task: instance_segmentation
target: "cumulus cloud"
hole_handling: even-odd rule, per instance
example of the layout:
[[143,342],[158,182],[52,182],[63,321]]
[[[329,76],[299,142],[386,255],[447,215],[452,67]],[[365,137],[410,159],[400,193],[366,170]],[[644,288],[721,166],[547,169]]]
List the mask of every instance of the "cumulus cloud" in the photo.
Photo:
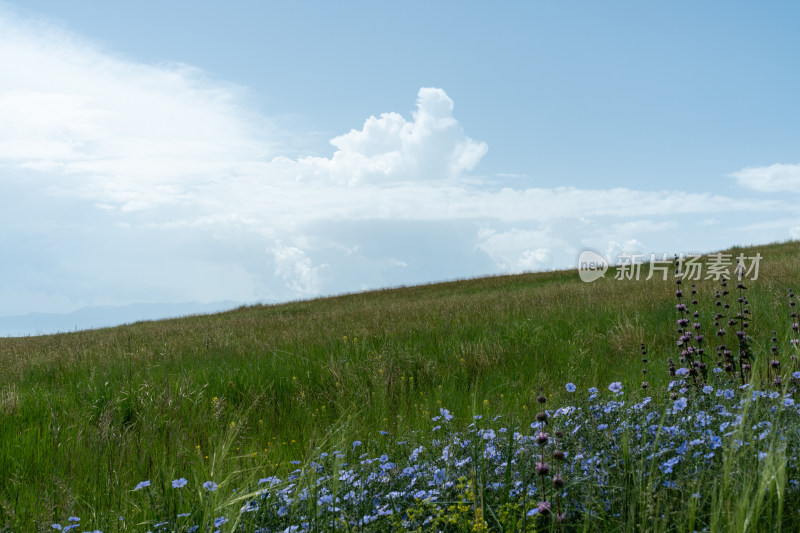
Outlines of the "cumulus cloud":
[[337,182],[352,185],[373,181],[384,183],[395,181],[444,180],[460,176],[463,172],[472,170],[489,149],[485,143],[475,141],[464,135],[462,128],[453,116],[453,102],[443,90],[438,88],[421,88],[418,94],[416,111],[411,122],[394,112],[369,117],[362,128],[334,138],[329,142],[338,149],[331,158],[309,157],[299,161],[300,165],[309,169],[316,174],[326,173]]
[[637,239],[630,239],[624,242],[610,241],[605,255],[609,260],[611,264],[618,264],[622,262],[630,261],[630,256],[641,255],[646,255],[649,259],[649,253],[655,253],[647,249],[647,247]]
[[[549,269],[564,259],[561,255],[571,255],[574,245],[562,239],[560,235],[548,224],[535,229],[522,229],[514,227],[505,231],[499,231],[487,227],[481,228],[478,232],[476,248],[488,255],[497,266],[500,271],[513,272],[520,272]],[[559,251],[554,255],[554,249]]]
[[285,246],[280,241],[270,250],[273,256],[275,268],[274,273],[283,280],[287,287],[299,296],[311,296],[319,294],[321,287],[320,272],[329,265],[325,264],[313,266],[312,261],[303,250],[293,246]]
[[768,166],[746,168],[731,174],[737,181],[742,186],[759,191],[766,192],[787,192],[800,193],[800,164],[775,164]]

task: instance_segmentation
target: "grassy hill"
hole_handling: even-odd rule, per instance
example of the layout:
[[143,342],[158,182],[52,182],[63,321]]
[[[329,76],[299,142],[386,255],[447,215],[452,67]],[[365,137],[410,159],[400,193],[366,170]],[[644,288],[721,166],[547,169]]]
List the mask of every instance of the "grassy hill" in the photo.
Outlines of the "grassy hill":
[[[476,414],[499,414],[528,426],[536,414],[535,398],[542,392],[556,405],[565,394],[564,383],[572,382],[581,390],[618,381],[635,390],[641,382],[640,344],[648,346],[650,388],[664,387],[670,379],[665,360],[675,356],[675,279],[615,280],[613,267],[602,280],[581,283],[575,270],[493,277],[392,289],[269,306],[246,307],[224,313],[39,337],[0,339],[0,522],[9,531],[43,530],[73,514],[108,525],[126,509],[144,522],[160,509],[169,514],[171,501],[142,503],[131,489],[144,479],[160,485],[177,478],[243,480],[292,471],[292,460],[306,461],[318,448],[361,441],[365,450],[380,449],[380,430],[403,436],[426,429],[444,405],[457,416],[453,423],[465,428]],[[757,280],[746,282],[752,316],[754,352],[767,359],[772,330],[780,332],[782,343],[789,338],[786,291],[800,288],[800,242],[729,250],[762,257]],[[701,303],[711,312],[716,281],[696,281]],[[113,530],[139,530],[120,521]]]

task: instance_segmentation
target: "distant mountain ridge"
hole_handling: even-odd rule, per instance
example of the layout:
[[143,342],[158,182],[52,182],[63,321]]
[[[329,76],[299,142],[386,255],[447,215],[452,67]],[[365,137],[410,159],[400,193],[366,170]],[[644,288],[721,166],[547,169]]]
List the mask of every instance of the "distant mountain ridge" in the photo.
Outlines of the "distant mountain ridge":
[[147,320],[158,320],[198,314],[211,314],[236,308],[246,304],[230,300],[208,303],[191,302],[167,304],[145,303],[137,303],[121,306],[93,306],[79,309],[69,313],[31,313],[23,315],[0,316],[0,337],[14,337],[42,335],[115,326]]

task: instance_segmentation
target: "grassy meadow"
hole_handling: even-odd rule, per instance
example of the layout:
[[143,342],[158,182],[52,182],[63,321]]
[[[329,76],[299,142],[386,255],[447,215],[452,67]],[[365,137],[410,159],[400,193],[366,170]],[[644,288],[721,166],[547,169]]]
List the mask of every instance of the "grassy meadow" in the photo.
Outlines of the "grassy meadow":
[[[699,309],[709,371],[681,374],[697,357],[682,360],[677,342],[675,277],[632,280],[614,280],[614,267],[592,284],[581,282],[575,270],[483,278],[392,289],[95,330],[34,337],[0,339],[0,531],[141,531],[441,530],[446,531],[755,531],[800,529],[800,468],[795,457],[800,437],[793,372],[798,371],[788,292],[800,289],[800,242],[728,250],[762,257],[756,281],[744,280],[751,359],[739,361],[734,348],[732,371],[710,372],[717,362],[714,292],[721,285],[715,280],[697,280],[697,305],[690,304],[689,281],[682,285],[688,310]],[[731,314],[738,307],[736,281],[730,283]],[[740,388],[743,363],[751,364],[748,387]],[[650,387],[641,389],[643,366]],[[737,345],[732,327],[725,342]],[[679,371],[670,376],[668,358]]]

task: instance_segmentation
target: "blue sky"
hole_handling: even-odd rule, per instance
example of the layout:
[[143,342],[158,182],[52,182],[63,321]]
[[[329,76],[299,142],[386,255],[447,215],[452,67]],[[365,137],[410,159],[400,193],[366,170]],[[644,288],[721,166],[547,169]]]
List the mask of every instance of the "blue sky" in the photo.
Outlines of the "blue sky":
[[5,253],[0,268],[0,316],[39,312],[66,313],[86,306],[219,301],[273,302],[382,287],[502,273],[573,267],[581,250],[689,253],[800,237],[800,175],[799,5],[795,3],[693,2],[510,2],[499,6],[443,2],[122,2],[0,1],[0,237]]

